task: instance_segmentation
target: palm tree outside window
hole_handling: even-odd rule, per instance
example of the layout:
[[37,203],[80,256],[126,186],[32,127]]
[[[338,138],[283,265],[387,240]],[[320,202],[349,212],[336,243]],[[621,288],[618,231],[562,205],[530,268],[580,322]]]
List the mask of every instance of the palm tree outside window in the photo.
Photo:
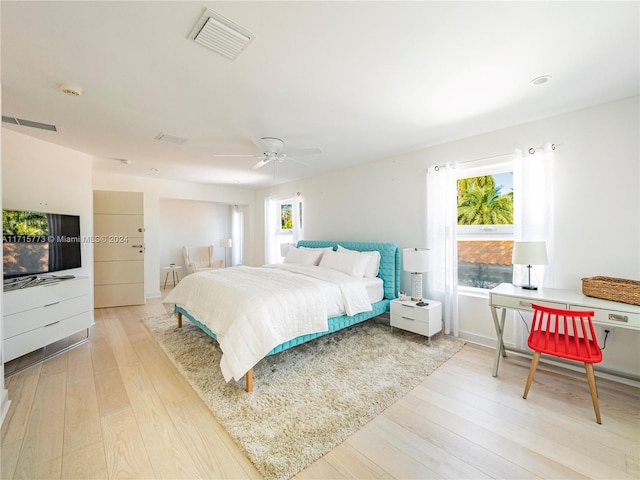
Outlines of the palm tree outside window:
[[502,283],[511,282],[513,274],[512,258],[514,213],[513,198],[513,173],[510,167],[502,169],[489,169],[481,175],[467,176],[456,179],[457,195],[457,222],[458,286],[463,287],[485,289],[490,289]]

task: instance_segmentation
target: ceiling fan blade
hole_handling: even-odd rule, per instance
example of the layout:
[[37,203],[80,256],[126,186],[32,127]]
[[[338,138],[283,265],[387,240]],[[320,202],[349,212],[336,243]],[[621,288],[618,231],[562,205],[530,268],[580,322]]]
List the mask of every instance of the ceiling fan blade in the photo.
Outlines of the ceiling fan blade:
[[299,149],[291,148],[287,148],[287,154],[290,156],[300,157],[303,156],[309,156],[323,153],[321,149],[317,147],[311,147],[309,148],[303,148]]
[[247,154],[213,154],[213,157],[244,157],[246,158],[253,157],[255,158],[256,156],[260,157],[263,155]]
[[271,158],[264,158],[261,160],[253,166],[253,169],[257,169],[261,168],[267,164],[273,159]]

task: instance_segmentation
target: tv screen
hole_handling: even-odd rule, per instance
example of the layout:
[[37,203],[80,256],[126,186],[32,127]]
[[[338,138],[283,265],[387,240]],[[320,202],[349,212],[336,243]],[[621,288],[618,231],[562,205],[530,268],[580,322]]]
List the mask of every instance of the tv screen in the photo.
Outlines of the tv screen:
[[5,279],[22,276],[49,273],[81,267],[81,244],[79,216],[29,211],[3,210],[3,263]]

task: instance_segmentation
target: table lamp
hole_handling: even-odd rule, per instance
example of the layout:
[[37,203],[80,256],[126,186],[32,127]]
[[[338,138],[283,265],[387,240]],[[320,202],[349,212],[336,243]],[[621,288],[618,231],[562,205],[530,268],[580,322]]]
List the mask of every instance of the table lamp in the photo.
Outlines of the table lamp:
[[227,253],[228,249],[232,247],[232,239],[228,238],[230,239],[224,239],[220,240],[220,247],[225,248],[225,266],[228,266],[227,259]]
[[291,243],[282,243],[284,244],[280,244],[280,249],[281,257],[286,257],[287,254],[290,248],[295,247],[295,244]]
[[526,265],[527,279],[527,284],[520,286],[524,289],[531,290],[537,290],[537,286],[531,285],[531,273],[532,265],[547,265],[548,263],[546,248],[546,245],[544,241],[522,241],[520,242],[514,242],[513,251],[512,264],[517,265]]
[[412,248],[403,248],[403,269],[411,273],[412,288],[411,299],[413,301],[422,301],[422,273],[430,271],[430,250],[426,248],[420,248],[412,247]]

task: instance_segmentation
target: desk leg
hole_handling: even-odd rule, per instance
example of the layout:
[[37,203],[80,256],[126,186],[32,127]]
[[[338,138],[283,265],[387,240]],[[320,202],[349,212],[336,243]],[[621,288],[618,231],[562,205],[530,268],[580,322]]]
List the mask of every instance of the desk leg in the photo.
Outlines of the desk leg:
[[506,357],[506,352],[504,346],[503,339],[503,335],[506,316],[506,308],[502,308],[501,317],[499,322],[495,306],[491,306],[491,310],[493,318],[497,336],[497,341],[496,350],[493,369],[493,377],[497,376],[499,363],[501,355]]

